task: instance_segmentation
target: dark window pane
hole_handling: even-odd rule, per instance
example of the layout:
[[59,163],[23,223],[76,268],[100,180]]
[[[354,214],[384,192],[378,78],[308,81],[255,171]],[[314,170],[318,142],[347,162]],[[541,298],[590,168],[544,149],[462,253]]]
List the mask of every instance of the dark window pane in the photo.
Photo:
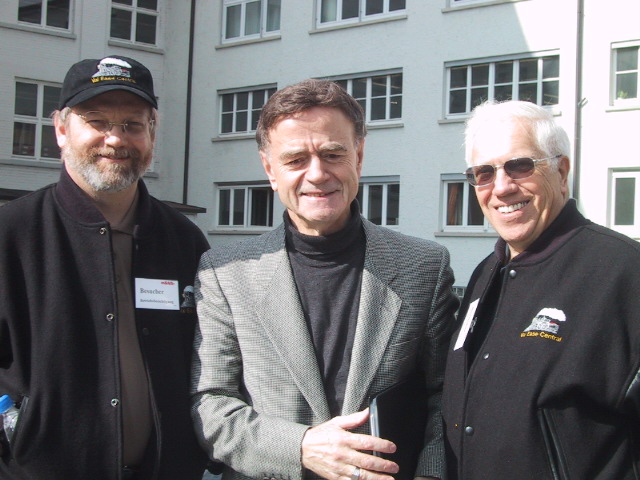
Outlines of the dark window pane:
[[111,13],[111,24],[110,35],[112,38],[116,38],[130,40],[131,38],[131,12],[119,9],[112,8]]
[[137,6],[140,8],[143,8],[157,11],[157,0],[138,0]]
[[242,92],[237,94],[236,95],[236,109],[239,110],[246,110],[248,109],[249,101],[249,93],[247,92]]
[[370,120],[381,120],[386,119],[386,98],[373,98],[371,101],[371,115]]
[[450,88],[462,88],[467,86],[467,67],[457,67],[450,70]]
[[552,78],[559,78],[559,59],[558,55],[553,57],[543,58],[543,79]]
[[359,0],[343,0],[342,7],[342,19],[358,18],[359,14]]
[[265,102],[265,90],[257,90],[252,93],[252,109],[261,109]]
[[402,74],[394,74],[390,76],[391,82],[391,94],[393,95],[402,93],[402,85],[403,79]]
[[520,84],[519,87],[519,100],[527,101],[537,103],[537,84]]
[[383,0],[366,0],[366,15],[371,15],[383,13],[383,7],[384,3]]
[[392,96],[390,104],[390,113],[389,118],[393,119],[402,117],[402,96]]
[[532,59],[528,60],[521,60],[519,63],[520,70],[519,71],[519,81],[526,81],[537,80],[538,60],[536,59]]
[[359,78],[352,81],[352,93],[351,93],[354,98],[359,99],[366,98],[367,84],[367,78]]
[[218,225],[229,225],[230,211],[230,190],[226,189],[219,191],[219,207],[218,218],[219,216]]
[[267,187],[262,188],[251,188],[251,213],[250,226],[272,226],[273,189]]
[[248,129],[247,125],[248,117],[248,113],[247,111],[243,111],[241,112],[237,112],[236,117],[236,125],[235,130],[236,132],[240,132],[247,131]]
[[224,113],[222,114],[221,125],[221,133],[229,133],[233,132],[233,113]]
[[226,22],[225,39],[240,37],[241,6],[242,5],[234,5],[226,8]]
[[392,184],[387,186],[387,225],[399,225],[399,200],[400,184]]
[[46,22],[47,26],[68,29],[69,27],[70,0],[49,0],[47,8],[47,18]]
[[382,76],[378,77],[372,77],[372,83],[371,96],[374,97],[385,96],[387,93],[387,76]]
[[472,86],[481,86],[488,85],[489,81],[489,65],[480,65],[472,67],[472,83],[471,81]]
[[625,48],[617,49],[616,60],[616,71],[621,71],[636,70],[638,67],[638,47],[632,47],[630,48]]
[[473,88],[471,91],[471,109],[479,105],[488,99],[488,90],[487,86],[482,88]]
[[36,125],[19,122],[15,122],[14,125],[13,150],[13,154],[18,155],[22,155],[35,156],[35,139]]
[[112,0],[113,2],[119,4],[132,6],[133,4],[133,0]]
[[449,113],[455,114],[456,113],[463,113],[467,111],[466,104],[466,90],[459,90],[450,92],[449,99]]
[[406,0],[390,0],[389,5],[389,11],[391,11],[402,10],[406,8]]
[[50,158],[59,158],[59,148],[56,140],[54,127],[50,125],[43,125],[42,128],[41,153],[41,157]]
[[615,225],[634,225],[634,220],[635,214],[634,210],[635,202],[635,178],[617,178],[615,184],[615,206],[614,221]]
[[495,65],[495,83],[512,83],[513,79],[513,62],[510,61],[508,62],[499,63]]
[[479,204],[478,200],[473,188],[470,188],[468,192],[468,226],[482,226],[484,223],[484,216]]
[[43,104],[41,117],[45,118],[49,118],[52,112],[57,109],[61,88],[57,87],[49,86],[44,86],[43,92],[44,92]]
[[260,14],[261,8],[260,1],[254,1],[246,4],[245,13],[245,30],[244,34],[247,35],[260,34]]
[[382,225],[382,193],[383,185],[369,185],[368,206],[368,219],[372,222],[377,225]]
[[32,0],[20,0],[18,8],[18,19],[19,21],[37,24],[41,24],[42,14],[42,4],[40,0],[36,1]]
[[367,106],[366,105],[366,101],[364,100],[358,100],[358,102],[361,106],[366,117]]
[[233,225],[244,225],[244,217],[245,189],[236,189],[233,191],[234,195],[233,220]]
[[138,13],[136,17],[136,41],[141,43],[154,44],[156,43],[156,24],[157,16],[149,15]]
[[638,84],[638,74],[634,73],[629,73],[625,74],[621,74],[617,76],[616,95],[616,99],[622,99],[637,98]]
[[281,4],[281,0],[268,0],[267,11],[267,16],[266,31],[269,32],[274,31],[278,31],[280,28]]
[[555,105],[559,103],[559,81],[549,81],[543,83],[543,105]]
[[223,95],[222,96],[222,111],[225,112],[232,112],[233,110],[233,105],[234,95],[232,94],[225,94]]
[[494,99],[497,101],[506,101],[512,99],[512,94],[513,88],[512,84],[507,86],[499,86],[495,87],[494,92]]
[[15,114],[20,115],[25,115],[35,117],[37,116],[37,94],[38,88],[36,84],[30,84],[18,82],[16,84],[15,111]]
[[446,225],[462,225],[462,207],[463,183],[449,183],[447,186],[447,212]]

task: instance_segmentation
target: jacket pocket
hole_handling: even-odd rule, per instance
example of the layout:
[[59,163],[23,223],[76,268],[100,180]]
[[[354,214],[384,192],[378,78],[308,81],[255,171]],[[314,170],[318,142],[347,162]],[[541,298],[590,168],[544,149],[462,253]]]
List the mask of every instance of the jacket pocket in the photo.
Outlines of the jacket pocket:
[[564,454],[558,437],[556,428],[552,413],[547,409],[539,409],[537,415],[545,445],[545,449],[553,479],[556,480],[570,480]]

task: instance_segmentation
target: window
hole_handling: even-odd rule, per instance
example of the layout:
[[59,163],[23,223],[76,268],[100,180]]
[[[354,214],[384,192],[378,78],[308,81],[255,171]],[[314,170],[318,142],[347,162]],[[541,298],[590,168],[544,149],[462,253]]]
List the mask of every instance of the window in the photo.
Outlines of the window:
[[636,45],[617,48],[613,48],[613,64],[614,68],[613,77],[613,100],[615,104],[622,104],[631,101],[637,104],[639,96],[639,88],[638,84],[639,72],[639,47]]
[[253,90],[230,93],[225,93],[221,95],[221,109],[220,134],[251,132],[256,130],[260,114],[262,108],[269,98],[276,91],[276,87],[272,87]]
[[217,226],[222,227],[238,227],[242,228],[261,227],[273,227],[273,205],[274,197],[272,188],[268,185],[258,185],[254,186],[246,185],[222,185],[217,188],[218,210]]
[[559,101],[559,55],[529,58],[513,59],[464,65],[450,65],[447,69],[448,98],[447,105],[447,115],[469,114],[474,107],[486,100],[523,100],[530,101],[539,105],[557,105]]
[[442,231],[449,232],[457,231],[468,232],[486,232],[491,228],[485,218],[475,195],[474,187],[470,186],[462,174],[447,174],[442,176],[442,197],[441,201],[442,207]]
[[383,182],[369,181],[365,180],[360,184],[357,196],[362,215],[374,224],[386,226],[399,226],[399,202],[400,186],[398,181]]
[[640,239],[640,171],[611,171],[610,206],[610,223],[611,228],[633,238]]
[[56,109],[60,93],[60,87],[39,83],[17,81],[16,87],[14,111],[13,154],[20,156],[36,157],[47,160],[60,158],[59,151],[55,135],[53,123],[49,116]]
[[348,78],[335,78],[331,79],[341,86],[358,101],[365,111],[366,119],[368,123],[373,122],[386,121],[400,119],[402,115],[402,72],[398,73],[383,74],[371,76]]
[[350,23],[359,22],[367,19],[392,15],[405,10],[406,6],[406,0],[322,0],[318,2],[319,13],[318,15],[320,27],[333,23]]
[[223,41],[235,41],[244,39],[259,38],[275,34],[280,31],[281,0],[225,0],[223,24],[224,26]]
[[18,13],[18,21],[38,25],[45,27],[51,27],[69,30],[70,22],[70,0],[19,0]]
[[158,15],[158,0],[112,0],[110,37],[113,39],[119,39],[141,44],[156,45],[157,41]]

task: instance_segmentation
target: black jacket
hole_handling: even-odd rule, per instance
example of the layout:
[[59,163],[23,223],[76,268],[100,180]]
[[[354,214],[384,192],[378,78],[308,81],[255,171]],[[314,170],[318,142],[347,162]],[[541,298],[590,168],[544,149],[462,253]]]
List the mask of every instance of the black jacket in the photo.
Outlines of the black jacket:
[[[640,450],[636,439],[640,431],[640,387],[637,377],[640,365],[640,245],[635,241],[587,221],[570,201],[552,225],[524,252],[508,263],[504,262],[505,243],[500,239],[495,252],[479,265],[471,280],[459,316],[461,324],[466,317],[477,320],[472,332],[454,334],[448,357],[443,396],[443,410],[450,479],[585,480],[638,480]],[[483,341],[475,342],[474,337],[483,332],[487,334]],[[473,361],[469,358],[474,343],[477,353]]]
[[[120,479],[122,442],[117,327],[118,316],[109,224],[63,169],[59,182],[0,207],[0,391],[22,402],[20,415],[9,454],[0,459],[0,478],[64,480],[85,479]],[[197,445],[191,418],[188,391],[193,335],[196,318],[194,309],[162,310],[137,308],[135,314],[142,352],[149,378],[156,438],[155,449],[157,479],[177,480],[200,479],[207,459]],[[192,284],[200,256],[209,246],[197,227],[177,211],[150,196],[141,180],[134,238],[132,278],[169,279],[179,282],[179,293]]]

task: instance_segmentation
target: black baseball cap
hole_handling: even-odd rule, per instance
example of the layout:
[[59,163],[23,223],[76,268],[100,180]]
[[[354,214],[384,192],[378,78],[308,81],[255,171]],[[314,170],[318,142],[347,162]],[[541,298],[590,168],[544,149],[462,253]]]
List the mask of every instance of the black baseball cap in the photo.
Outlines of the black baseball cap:
[[99,59],[85,59],[73,65],[66,74],[60,96],[59,109],[66,107],[71,107],[103,93],[114,90],[126,90],[139,96],[156,108],[158,107],[153,88],[153,80],[150,71],[143,65],[135,60],[123,56],[114,55]]

